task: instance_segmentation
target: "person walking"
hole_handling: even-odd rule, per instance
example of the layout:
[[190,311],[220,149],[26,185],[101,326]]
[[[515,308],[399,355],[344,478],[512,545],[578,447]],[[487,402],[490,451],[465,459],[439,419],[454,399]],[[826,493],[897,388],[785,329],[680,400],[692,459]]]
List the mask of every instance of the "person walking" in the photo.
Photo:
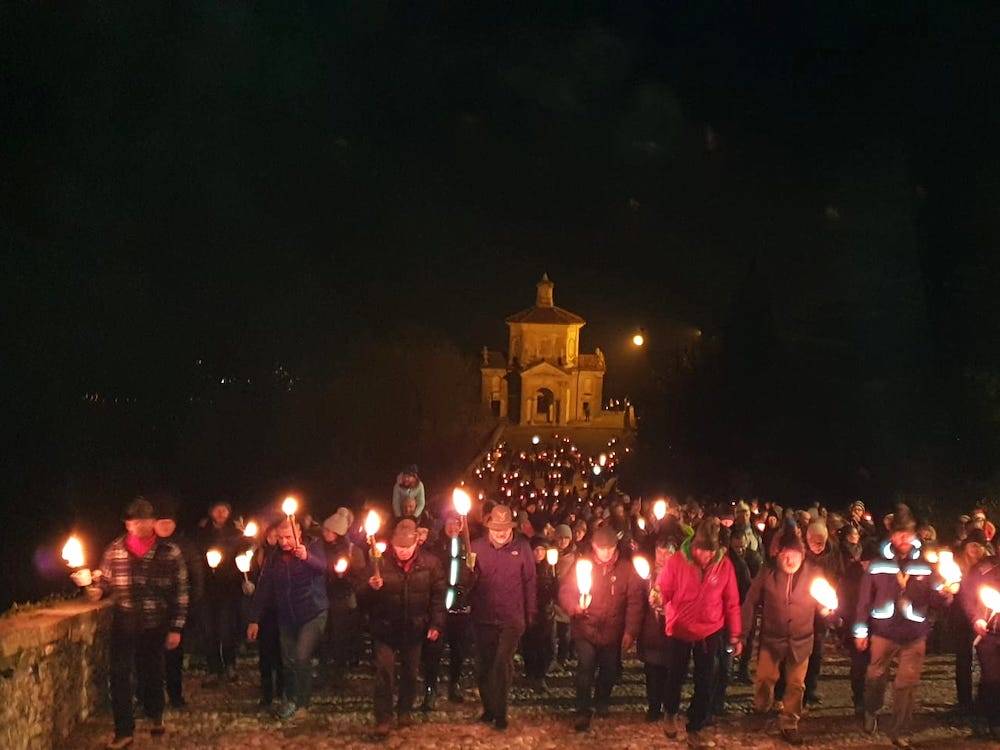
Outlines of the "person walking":
[[488,534],[473,541],[471,547],[475,558],[474,579],[471,597],[471,613],[475,634],[479,688],[483,711],[480,720],[502,731],[508,728],[508,696],[513,677],[513,657],[521,636],[537,615],[537,594],[535,561],[527,540],[514,534],[516,524],[509,506],[495,505],[484,522]]
[[595,711],[599,716],[608,715],[612,691],[621,670],[621,656],[631,648],[640,634],[646,588],[634,570],[631,561],[620,553],[618,537],[613,527],[603,524],[593,533],[589,555],[575,564],[589,564],[592,568],[592,583],[589,603],[582,602],[575,574],[566,575],[560,586],[559,599],[563,610],[572,613],[571,631],[578,659],[575,678],[576,716],[574,727],[577,731],[588,731]]
[[113,601],[113,611],[110,638],[110,683],[115,730],[113,739],[107,745],[108,750],[119,750],[133,744],[135,731],[133,674],[144,692],[140,697],[145,712],[151,721],[150,733],[161,737],[166,731],[162,716],[164,708],[164,650],[175,650],[181,643],[189,602],[187,570],[181,549],[174,543],[158,537],[155,532],[156,514],[152,504],[141,495],[128,505],[124,514],[125,534],[114,540],[103,553],[98,576],[86,589],[88,598],[94,602],[105,596]]
[[537,589],[536,598],[538,614],[532,625],[525,630],[521,649],[524,661],[525,675],[532,690],[537,693],[545,693],[548,689],[545,679],[552,660],[554,648],[554,602],[558,595],[558,580],[554,567],[547,563],[546,558],[548,543],[544,537],[536,537],[530,541],[536,567],[536,581]]
[[638,647],[639,658],[643,661],[647,702],[646,722],[659,721],[664,714],[666,697],[670,676],[669,666],[670,642],[666,635],[663,604],[658,582],[660,575],[670,556],[676,553],[681,541],[670,532],[660,531],[654,543],[654,556],[653,569],[647,587],[647,595]]
[[[694,694],[688,707],[687,742],[691,748],[712,748],[716,743],[701,734],[707,718],[713,693],[718,650],[729,646],[736,657],[742,652],[742,624],[738,591],[732,563],[719,544],[719,520],[714,517],[705,517],[699,524],[694,534],[683,543],[680,553],[671,556],[660,575],[658,582],[664,607],[666,635],[670,638],[670,665],[671,677],[666,696],[665,734],[670,738],[676,737],[678,730],[676,715],[679,708],[681,687],[693,655],[694,665]],[[727,630],[729,643],[724,643],[723,633]]]
[[349,667],[358,663],[360,657],[361,617],[356,595],[357,577],[363,573],[366,562],[363,550],[353,543],[347,535],[351,522],[348,509],[342,508],[323,522],[321,532],[327,567],[326,585],[329,608],[324,649],[330,684],[336,687],[341,686]]
[[412,724],[412,709],[416,694],[422,648],[425,641],[438,642],[446,626],[445,595],[447,580],[439,559],[418,545],[416,523],[409,518],[398,521],[392,533],[388,552],[377,569],[372,561],[368,565],[365,598],[373,644],[372,653],[375,670],[374,694],[375,734],[385,737],[391,729],[397,656],[401,663],[398,696],[396,710],[398,726],[403,727]]
[[892,716],[888,724],[888,736],[897,748],[913,747],[908,738],[925,656],[927,636],[933,624],[931,611],[949,605],[953,596],[935,587],[942,581],[921,555],[915,532],[916,523],[908,508],[902,504],[891,517],[890,539],[882,544],[882,558],[872,561],[861,582],[853,631],[857,650],[871,649],[870,662],[866,673],[864,730],[871,735],[877,732],[879,712],[882,708],[890,664],[895,658],[899,661],[895,679]]
[[775,686],[783,670],[786,687],[778,720],[781,737],[792,746],[801,744],[798,727],[802,711],[805,681],[810,655],[814,647],[815,616],[829,617],[832,613],[822,609],[810,593],[812,581],[824,576],[824,572],[805,558],[805,548],[794,528],[787,527],[778,539],[776,565],[765,567],[753,581],[743,606],[743,624],[747,627],[759,610],[761,614],[760,646],[754,685],[754,710],[763,717],[773,708]]
[[[1000,592],[1000,561],[993,556],[983,558],[971,570],[960,591],[960,598],[975,636],[975,647],[980,665],[980,679],[976,703],[976,720],[973,725],[973,736],[1000,742],[1000,654],[1000,613],[990,610],[980,598],[980,593],[985,586]],[[969,537],[974,539],[974,543],[985,547],[986,535],[980,528],[969,532]]]
[[312,659],[325,631],[329,605],[326,592],[326,559],[321,540],[304,544],[294,520],[285,519],[276,527],[278,551],[263,568],[251,604],[247,634],[248,641],[257,640],[262,614],[271,606],[277,611],[287,701],[276,711],[277,719],[286,720],[302,717],[310,706],[312,691]]
[[[217,500],[210,505],[208,516],[197,535],[205,583],[205,594],[201,614],[208,672],[203,687],[215,687],[224,681],[228,682],[235,678],[236,645],[239,627],[242,575],[237,568],[235,560],[245,542],[231,518],[232,507],[227,501]],[[217,550],[222,556],[216,568],[208,567],[206,555],[209,550]]]
[[166,495],[157,495],[152,498],[157,517],[154,530],[158,537],[176,544],[182,552],[189,580],[189,599],[188,614],[181,640],[176,648],[165,650],[164,654],[166,691],[171,707],[177,709],[184,708],[187,704],[183,694],[183,667],[185,647],[189,640],[189,634],[197,629],[196,623],[192,622],[192,613],[197,612],[204,598],[204,569],[197,546],[182,532],[177,529],[178,514],[176,501]]

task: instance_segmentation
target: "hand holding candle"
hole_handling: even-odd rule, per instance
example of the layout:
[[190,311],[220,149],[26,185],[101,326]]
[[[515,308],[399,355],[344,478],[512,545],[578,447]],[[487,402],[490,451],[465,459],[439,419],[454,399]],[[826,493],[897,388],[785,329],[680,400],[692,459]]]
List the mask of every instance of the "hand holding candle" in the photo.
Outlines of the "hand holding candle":
[[214,572],[221,562],[222,558],[222,554],[220,550],[212,548],[206,552],[206,561],[210,568]]
[[71,536],[64,545],[61,555],[68,567],[74,570],[71,574],[71,580],[79,587],[83,588],[92,585],[93,581],[93,575],[89,568],[85,568],[85,555],[81,541],[75,536]]
[[248,538],[253,538],[257,536],[258,530],[258,526],[255,521],[250,520],[244,528],[243,535]]
[[581,610],[586,610],[590,605],[592,598],[591,594],[593,565],[592,561],[584,558],[577,561],[575,568],[578,590],[580,595],[579,604]]
[[944,589],[949,593],[953,594],[958,591],[962,577],[961,568],[955,560],[951,550],[941,549],[938,554],[938,572],[943,580]]
[[250,549],[235,558],[235,562],[238,569],[244,575],[244,582],[242,588],[245,595],[250,596],[254,593],[255,589],[253,582],[249,581],[248,574],[250,568],[254,550]]
[[554,547],[546,549],[546,561],[551,566],[553,575],[556,575],[556,568],[559,558],[559,550]]
[[979,598],[981,602],[987,609],[987,615],[985,620],[979,620],[976,624],[980,627],[976,627],[977,636],[973,645],[977,646],[986,632],[988,632],[989,623],[1000,610],[1000,591],[992,587],[983,585],[979,588]]

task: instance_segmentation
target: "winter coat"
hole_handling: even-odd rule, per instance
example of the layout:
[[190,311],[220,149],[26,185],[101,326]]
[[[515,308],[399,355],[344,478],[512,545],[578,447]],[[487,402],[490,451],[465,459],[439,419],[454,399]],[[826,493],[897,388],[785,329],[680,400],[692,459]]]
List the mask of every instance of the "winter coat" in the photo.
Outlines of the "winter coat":
[[769,566],[763,569],[753,581],[743,606],[743,625],[748,632],[758,609],[762,612],[760,638],[760,645],[778,660],[782,659],[790,653],[793,660],[798,663],[808,658],[813,649],[814,627],[817,612],[820,607],[809,592],[813,580],[824,575],[820,569],[805,560],[798,571],[790,576],[775,566]]
[[671,556],[662,571],[658,583],[664,605],[666,635],[688,642],[696,642],[706,638],[726,627],[731,639],[738,639],[742,634],[742,627],[739,598],[733,565],[721,548],[704,570],[692,560],[689,538],[679,551]]
[[[664,614],[658,586],[655,582],[651,587],[647,582],[641,631],[637,646],[639,658],[645,663],[663,666],[667,666],[670,662],[669,640],[666,635]],[[655,575],[653,580],[658,580],[659,576]]]
[[744,602],[751,585],[753,577],[747,563],[744,558],[730,552],[726,554],[733,565],[736,580],[740,603]]
[[617,552],[614,558],[606,564],[600,563],[595,556],[587,556],[593,563],[591,602],[586,610],[581,610],[579,604],[580,595],[575,574],[571,573],[562,579],[559,591],[560,608],[571,614],[571,632],[574,639],[582,639],[603,646],[619,643],[626,632],[636,641],[641,631],[644,599],[646,595],[646,584],[636,573],[629,559]]
[[282,626],[295,629],[327,610],[329,605],[326,590],[326,559],[322,543],[312,542],[307,547],[307,557],[302,561],[291,553],[279,549],[267,556],[262,568],[250,609],[249,622],[259,622],[260,615],[269,607],[274,607]]
[[401,474],[397,476],[393,489],[392,504],[393,512],[396,517],[401,517],[404,513],[402,507],[404,499],[409,498],[416,498],[416,505],[415,516],[420,517],[425,508],[425,492],[423,482],[418,480],[417,484],[411,488],[402,487],[400,483],[402,476]]
[[[919,548],[914,546],[906,556],[897,552],[888,540],[881,545],[882,556],[873,560],[861,581],[853,629],[854,636],[860,638],[877,635],[898,643],[908,643],[927,636],[933,624],[931,610],[945,606],[949,598],[934,588],[942,582],[925,558],[921,557]],[[899,574],[909,575],[903,587]]]
[[[556,566],[556,577],[560,581],[569,573],[571,573],[577,557],[577,547],[575,543],[571,542],[567,549],[560,552],[560,557]],[[554,618],[556,622],[566,623],[570,623],[570,615],[563,610],[559,604],[557,596],[554,606]]]
[[488,535],[472,541],[472,550],[477,556],[471,595],[472,616],[474,624],[489,625],[514,625],[522,630],[535,619],[537,612],[536,574],[534,556],[527,540],[516,532],[509,543],[497,549],[491,543]]
[[419,547],[409,565],[402,563],[390,549],[381,559],[379,571],[384,585],[378,590],[372,589],[367,580],[374,575],[374,566],[369,564],[359,593],[368,612],[370,631],[373,639],[388,642],[401,642],[410,643],[422,641],[431,627],[443,633],[445,628],[445,597],[447,579],[442,563],[435,555]]

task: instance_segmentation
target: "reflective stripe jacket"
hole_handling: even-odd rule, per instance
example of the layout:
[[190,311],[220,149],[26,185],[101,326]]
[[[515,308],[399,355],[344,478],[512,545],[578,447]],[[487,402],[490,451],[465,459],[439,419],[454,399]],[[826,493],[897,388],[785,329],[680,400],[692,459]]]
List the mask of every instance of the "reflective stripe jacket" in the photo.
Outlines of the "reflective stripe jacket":
[[921,553],[918,541],[905,556],[885,540],[880,547],[881,556],[872,560],[861,581],[853,630],[855,637],[881,636],[898,643],[907,643],[927,636],[933,624],[931,609],[944,607],[948,602],[947,596],[940,591],[941,579]]

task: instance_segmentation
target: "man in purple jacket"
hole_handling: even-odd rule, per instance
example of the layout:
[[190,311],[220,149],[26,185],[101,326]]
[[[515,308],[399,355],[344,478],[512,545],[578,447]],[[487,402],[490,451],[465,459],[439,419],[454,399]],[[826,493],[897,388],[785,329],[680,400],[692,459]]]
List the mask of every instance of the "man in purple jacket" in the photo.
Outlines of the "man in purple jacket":
[[509,506],[498,505],[494,507],[484,523],[488,535],[472,542],[471,549],[475,556],[474,580],[471,596],[471,613],[476,640],[479,691],[483,708],[481,721],[494,724],[499,731],[507,728],[507,699],[513,676],[513,656],[522,635],[536,617],[536,570],[532,551],[527,540],[514,534],[515,523]]

